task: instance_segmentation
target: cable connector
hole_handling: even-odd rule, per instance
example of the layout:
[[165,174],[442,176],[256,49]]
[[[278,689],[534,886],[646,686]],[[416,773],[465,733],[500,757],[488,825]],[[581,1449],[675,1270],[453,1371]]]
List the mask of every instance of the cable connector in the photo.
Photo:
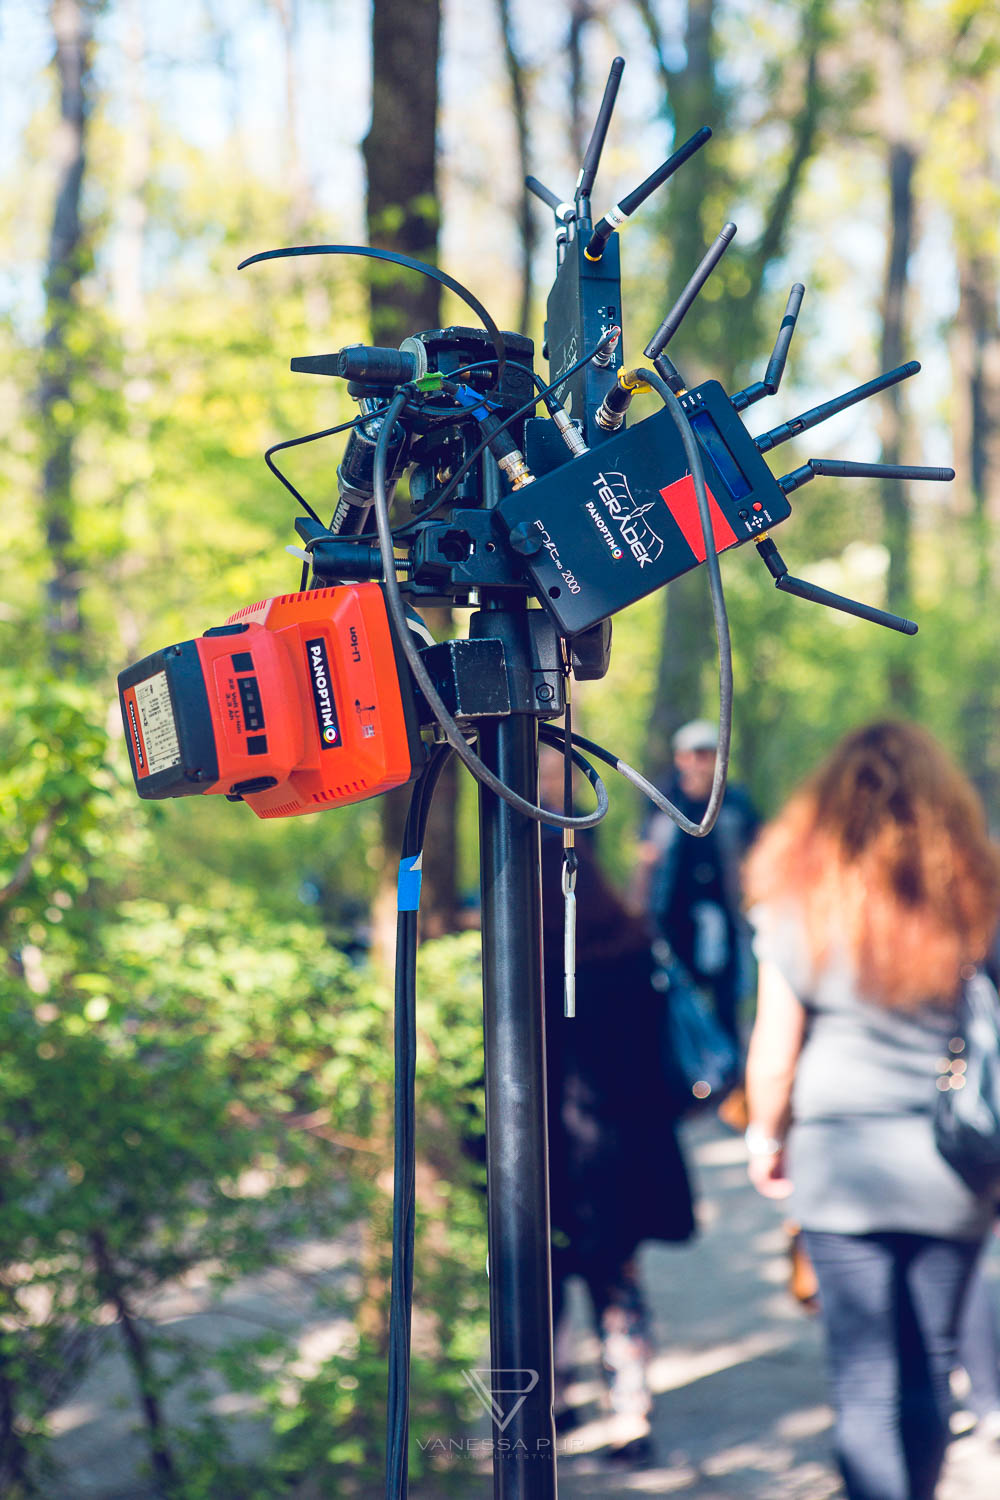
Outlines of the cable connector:
[[523,454],[520,450],[513,448],[501,457],[497,455],[497,463],[500,468],[507,476],[514,490],[519,489],[533,482],[535,477],[530,470]]
[[608,391],[594,416],[597,424],[603,431],[614,432],[621,427],[634,395],[646,392],[652,389],[636,370],[627,370],[623,369],[618,371],[618,383]]
[[607,368],[611,362],[620,339],[622,331],[620,325],[612,325],[608,330],[597,353],[593,357],[592,364],[599,368]]
[[490,411],[487,399],[467,384],[450,387],[457,401],[468,409],[478,422],[484,435],[488,440],[488,446],[502,471],[506,474],[513,488],[517,489],[533,481],[534,477],[528,467],[524,456],[501,421]]
[[564,442],[572,455],[577,457],[587,453],[589,449],[580,432],[578,427],[574,424],[563,406],[556,404],[550,414],[552,419]]

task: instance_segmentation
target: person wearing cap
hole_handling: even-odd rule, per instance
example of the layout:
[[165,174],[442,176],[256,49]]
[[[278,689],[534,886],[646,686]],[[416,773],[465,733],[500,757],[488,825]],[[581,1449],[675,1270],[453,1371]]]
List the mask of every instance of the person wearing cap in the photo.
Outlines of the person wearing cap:
[[[701,840],[683,835],[666,813],[654,812],[646,822],[640,838],[638,866],[632,889],[632,902],[644,910],[652,926],[701,988],[711,996],[719,1022],[739,1044],[739,1003],[748,985],[748,934],[741,910],[740,865],[760,823],[746,790],[730,782],[714,830]],[[682,725],[673,737],[675,776],[665,793],[691,820],[700,821],[707,805],[713,779],[718,733],[715,723],[698,718]]]

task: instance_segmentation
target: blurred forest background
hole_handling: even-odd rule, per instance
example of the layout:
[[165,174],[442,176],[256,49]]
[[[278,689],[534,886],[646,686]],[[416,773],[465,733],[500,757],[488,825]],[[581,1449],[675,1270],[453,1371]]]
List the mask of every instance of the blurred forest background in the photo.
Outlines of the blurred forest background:
[[[0,1491],[12,1497],[57,1493],[47,1419],[113,1344],[127,1357],[152,1494],[178,1498],[366,1493],[382,1443],[392,1035],[378,904],[394,873],[394,801],[269,824],[216,798],[143,806],[132,793],[114,689],[117,670],[155,647],[198,634],[247,602],[297,586],[291,500],[260,462],[265,446],[353,415],[336,384],[289,374],[289,358],[373,337],[383,343],[465,315],[451,299],[372,275],[366,262],[313,260],[234,269],[245,255],[289,243],[390,244],[436,261],[476,292],[502,326],[540,335],[554,259],[550,214],[521,190],[525,171],[569,196],[613,55],[628,63],[593,200],[601,213],[703,123],[714,141],[639,213],[623,235],[626,359],[642,347],[725,218],[740,234],[670,350],[689,380],[718,377],[730,390],[761,376],[791,281],[805,281],[807,296],[780,397],[751,413],[754,432],[913,356],[924,373],[813,433],[780,467],[818,456],[955,465],[953,486],[819,482],[802,493],[779,541],[793,572],[919,620],[915,641],[777,594],[751,548],[724,558],[736,664],[735,772],[766,812],[846,726],[890,711],[920,718],[961,756],[1000,824],[1000,743],[993,633],[1000,532],[1000,10],[972,0],[380,0],[5,0],[0,9],[0,445],[6,543],[0,555],[0,1156]],[[476,1165],[457,1144],[478,1128],[481,1050],[476,934],[456,931],[476,892],[475,791],[466,783],[438,816],[420,1005],[422,1131],[415,1435],[462,1419],[460,1370],[480,1357],[485,1323],[484,1235]],[[641,767],[663,770],[675,725],[714,706],[716,658],[701,570],[616,618],[612,673],[577,693],[581,728]],[[351,1235],[367,1224],[329,1310],[337,1347],[311,1362],[279,1335],[208,1352],[156,1323],[157,1298],[197,1270],[222,1289],[303,1243]],[[622,785],[599,841],[609,872],[626,879],[639,810]],[[318,510],[331,507],[340,448],[316,444],[286,465]],[[251,1460],[231,1442],[237,1405],[266,1437]]]

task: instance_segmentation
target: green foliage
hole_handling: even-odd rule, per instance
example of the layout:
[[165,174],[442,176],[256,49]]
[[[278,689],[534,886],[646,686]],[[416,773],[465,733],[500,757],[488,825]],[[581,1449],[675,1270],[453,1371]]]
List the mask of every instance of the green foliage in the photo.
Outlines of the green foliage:
[[[336,1235],[364,1214],[380,1212],[391,1060],[387,994],[328,941],[317,913],[291,920],[264,904],[252,887],[230,881],[224,902],[209,908],[133,894],[134,860],[153,857],[152,821],[111,764],[93,693],[44,680],[29,686],[7,675],[3,693],[16,712],[2,720],[0,789],[8,816],[0,876],[9,962],[0,975],[0,1283],[6,1338],[0,1342],[0,1379],[12,1401],[27,1463],[43,1438],[46,1406],[98,1346],[79,1337],[111,1318],[123,1334],[153,1453],[170,1453],[170,1495],[193,1500],[215,1493],[269,1495],[321,1449],[329,1474],[345,1481],[359,1441],[372,1472],[381,1461],[380,1410],[361,1352],[342,1354],[312,1382],[294,1371],[294,1347],[229,1350],[217,1362],[229,1381],[246,1362],[254,1373],[243,1381],[265,1407],[273,1390],[280,1438],[274,1463],[240,1471],[194,1377],[194,1355],[180,1341],[147,1333],[142,1317],[151,1297],[191,1267],[211,1266],[218,1289],[279,1258],[297,1238]],[[483,1317],[483,1215],[472,1164],[451,1181],[463,1139],[481,1130],[478,944],[474,935],[429,946],[422,958],[422,1114],[427,1156],[438,1165],[420,1220],[422,1294],[433,1311],[426,1381],[415,1406],[438,1424],[452,1407],[458,1369],[474,1357]],[[194,1417],[178,1434],[166,1431],[161,1400],[172,1389],[183,1390]]]
[[[425,944],[418,961],[418,1154],[414,1345],[411,1377],[410,1472],[416,1493],[436,1496],[462,1489],[462,1467],[442,1465],[436,1455],[471,1429],[467,1387],[461,1374],[480,1360],[488,1332],[484,1177],[477,1160],[483,1130],[481,984],[478,935],[466,934]],[[384,1342],[361,1333],[352,1347],[335,1355],[305,1381],[289,1386],[286,1374],[273,1385],[270,1396],[276,1436],[276,1470],[297,1485],[308,1477],[305,1495],[367,1495],[377,1483],[383,1465],[386,1359]]]

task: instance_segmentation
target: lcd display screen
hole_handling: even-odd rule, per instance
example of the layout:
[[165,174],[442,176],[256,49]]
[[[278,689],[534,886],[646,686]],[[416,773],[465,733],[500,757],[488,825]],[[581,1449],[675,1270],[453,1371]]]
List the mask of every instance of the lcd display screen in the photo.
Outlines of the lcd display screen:
[[691,424],[699,441],[712,461],[733,499],[739,501],[751,493],[752,486],[734,458],[712,416],[703,410],[690,415]]

